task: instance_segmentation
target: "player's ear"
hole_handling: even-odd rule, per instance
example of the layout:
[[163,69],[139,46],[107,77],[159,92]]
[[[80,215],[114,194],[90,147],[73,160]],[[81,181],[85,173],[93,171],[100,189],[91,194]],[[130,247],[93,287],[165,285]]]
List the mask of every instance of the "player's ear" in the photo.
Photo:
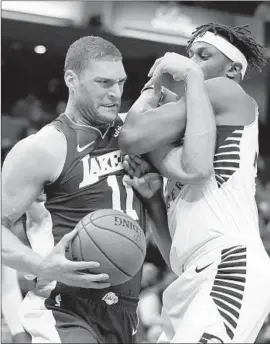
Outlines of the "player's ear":
[[75,72],[71,70],[67,70],[64,75],[64,78],[66,85],[69,89],[69,91],[73,93],[78,82],[78,78]]
[[242,64],[239,62],[234,62],[230,64],[226,74],[228,78],[233,79],[235,79],[236,76],[240,75],[241,69],[242,71]]

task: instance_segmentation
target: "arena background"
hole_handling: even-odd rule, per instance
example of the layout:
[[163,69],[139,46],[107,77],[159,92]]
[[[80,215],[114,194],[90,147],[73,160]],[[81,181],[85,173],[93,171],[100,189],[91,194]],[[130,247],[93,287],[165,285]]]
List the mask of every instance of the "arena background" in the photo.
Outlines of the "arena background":
[[[35,132],[63,111],[68,95],[63,79],[63,68],[65,53],[69,45],[78,38],[87,35],[99,35],[111,41],[122,51],[128,79],[124,93],[121,111],[127,111],[138,95],[147,78],[147,74],[155,59],[161,56],[167,51],[173,51],[185,54],[184,46],[191,32],[199,25],[209,22],[216,22],[232,25],[250,24],[250,29],[258,41],[266,47],[270,47],[270,4],[262,1],[180,1],[176,2],[164,1],[76,1],[2,1],[2,54],[1,58],[2,80],[2,127],[2,162],[12,146],[19,140]],[[258,168],[257,191],[256,198],[260,216],[260,232],[266,248],[270,255],[270,64],[261,74],[256,73],[244,82],[244,88],[258,102],[260,109],[260,154]],[[155,342],[160,331],[159,318],[161,304],[160,297],[163,290],[175,277],[167,268],[158,251],[150,233],[148,233],[148,251],[143,275],[140,311],[139,343]],[[270,324],[268,318],[257,340],[258,343],[270,343]],[[11,339],[7,327],[2,318],[2,343],[10,343]],[[20,286],[24,294],[33,286],[20,276]]]

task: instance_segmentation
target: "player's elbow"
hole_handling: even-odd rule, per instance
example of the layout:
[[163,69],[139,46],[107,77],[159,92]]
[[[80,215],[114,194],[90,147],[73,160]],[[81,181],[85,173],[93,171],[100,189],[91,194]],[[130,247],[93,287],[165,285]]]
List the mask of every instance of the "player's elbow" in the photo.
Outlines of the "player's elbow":
[[135,129],[131,130],[123,127],[119,136],[118,140],[119,148],[124,152],[131,155],[138,155],[143,153],[143,148],[140,143],[142,142],[138,134]]
[[195,181],[202,182],[208,180],[211,176],[213,172],[213,170],[209,168],[204,168],[197,172],[195,177]]
[[118,144],[120,149],[124,152],[128,154],[134,154],[135,147],[134,142],[135,144],[135,136],[132,132],[132,131],[128,129],[122,128],[121,132],[118,139]]
[[204,160],[200,158],[189,161],[181,161],[181,167],[190,178],[191,183],[193,183],[202,182],[208,180],[211,176],[213,172],[213,159],[209,157],[205,156]]
[[199,183],[207,181],[211,176],[213,172],[213,168],[209,166],[199,166],[201,167],[197,169],[193,169],[190,171],[188,170],[186,171],[190,178],[189,183],[191,184],[195,183]]

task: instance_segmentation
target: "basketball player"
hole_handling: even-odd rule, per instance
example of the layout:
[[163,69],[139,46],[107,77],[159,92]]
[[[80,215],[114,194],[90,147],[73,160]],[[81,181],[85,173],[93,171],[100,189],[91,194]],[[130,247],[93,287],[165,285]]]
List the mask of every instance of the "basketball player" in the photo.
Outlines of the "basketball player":
[[[76,232],[74,228],[81,218],[93,211],[100,209],[112,209],[123,210],[140,224],[144,228],[144,212],[141,202],[123,180],[124,171],[118,146],[118,136],[124,120],[118,115],[126,74],[123,66],[121,53],[113,44],[99,37],[89,36],[77,40],[70,46],[66,56],[64,79],[69,91],[69,96],[65,113],[35,134],[18,143],[11,151],[4,162],[3,171],[3,262],[9,266],[37,277],[37,286],[23,301],[21,313],[22,323],[27,332],[31,334],[33,342],[52,343],[126,343],[135,341],[138,323],[136,312],[140,287],[141,271],[127,283],[111,287],[106,274],[95,274],[95,267],[100,265],[96,262],[76,262],[68,260],[65,256],[65,251]],[[39,244],[51,252],[45,257],[27,247],[11,233],[10,227],[24,212],[44,188],[47,197],[46,206],[52,218],[52,231],[41,239],[37,236],[32,238]],[[88,268],[89,273],[80,272]]]
[[[7,324],[14,343],[30,343],[31,339],[28,333],[25,332],[21,324],[19,316],[19,310],[23,299],[18,280],[17,271],[4,265],[2,267],[2,313]],[[51,229],[52,224],[50,215],[44,206],[45,199],[45,195],[42,193],[33,203],[27,210],[23,217],[12,226],[11,230],[24,244],[34,249],[34,251],[39,252],[44,256],[48,253],[46,251],[46,246],[43,245],[41,240],[39,248],[35,246],[36,241],[31,240],[38,234],[44,237]],[[28,283],[27,288],[35,285],[35,281]],[[26,275],[26,279],[35,279],[35,276]],[[42,249],[45,254],[42,254]]]
[[[164,332],[158,341],[174,343],[253,343],[270,309],[270,262],[260,238],[256,204],[254,199],[258,152],[258,106],[245,92],[240,84],[248,69],[254,67],[260,70],[266,62],[259,46],[243,27],[234,28],[216,24],[208,24],[199,27],[190,40],[187,49],[191,62],[200,67],[201,72],[182,56],[170,52],[156,61],[149,73],[152,83],[156,83],[165,72],[171,74],[175,81],[183,80],[186,88],[185,97],[175,102],[166,104],[149,110],[151,104],[158,103],[160,95],[155,94],[157,86],[145,90],[129,112],[121,134],[121,144],[127,153],[136,154],[149,153],[148,158],[168,180],[164,193],[166,203],[171,242],[169,257],[172,269],[179,277],[164,291],[162,312]],[[151,197],[151,187],[156,196],[158,183],[155,175],[147,174],[144,179],[135,178],[126,181],[152,202],[157,202],[157,197]],[[212,113],[202,107],[202,72],[204,76],[205,83],[215,116],[216,136],[213,141]],[[168,238],[166,247],[159,241],[161,249],[168,255]],[[125,134],[135,127],[130,142]],[[180,141],[185,127],[185,133],[182,147]]]

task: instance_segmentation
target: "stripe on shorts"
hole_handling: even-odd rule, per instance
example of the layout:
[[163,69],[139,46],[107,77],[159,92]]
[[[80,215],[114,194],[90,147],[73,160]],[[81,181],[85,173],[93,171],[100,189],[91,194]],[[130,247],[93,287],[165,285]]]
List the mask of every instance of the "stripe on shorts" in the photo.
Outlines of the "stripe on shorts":
[[222,318],[227,334],[232,340],[237,326],[245,288],[247,259],[247,249],[243,246],[235,246],[221,251],[221,261],[218,267],[213,286],[210,294],[217,307],[218,310]]

